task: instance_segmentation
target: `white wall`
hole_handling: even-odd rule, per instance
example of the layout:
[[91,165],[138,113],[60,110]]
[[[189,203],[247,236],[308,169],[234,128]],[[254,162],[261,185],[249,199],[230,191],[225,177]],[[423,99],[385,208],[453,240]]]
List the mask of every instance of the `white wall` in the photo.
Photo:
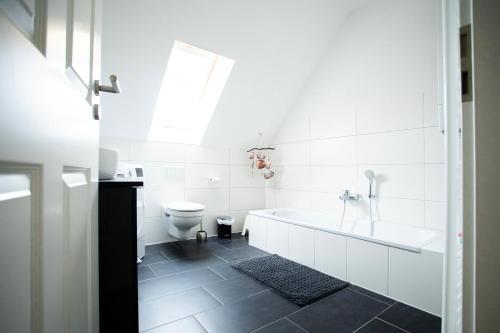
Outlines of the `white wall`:
[[118,74],[123,92],[118,96],[103,94],[102,100],[103,118],[101,122],[101,132],[104,136],[146,139],[162,80],[174,40],[179,40],[235,60],[233,68],[203,140],[203,145],[236,146],[256,143],[260,131],[268,142],[299,93],[326,50],[329,43],[351,10],[362,4],[367,0],[275,0],[271,1],[223,0],[149,0],[145,1],[127,0],[105,0],[103,4],[103,15],[102,80],[107,83],[110,73]]
[[277,176],[273,184],[266,189],[266,206],[271,207],[292,207],[317,210],[340,215],[343,204],[337,197],[346,189],[365,194],[363,202],[348,208],[348,217],[367,216],[367,199],[368,183],[363,174],[366,169],[373,169],[377,175],[376,194],[378,194],[376,218],[381,220],[440,229],[445,226],[444,158],[443,137],[440,133],[438,107],[440,103],[439,70],[440,2],[433,0],[382,0],[368,3],[349,17],[333,42],[329,51],[297,101],[293,110],[288,114],[274,140],[279,158]]
[[[252,176],[247,157],[247,153],[242,149],[231,149],[166,143],[102,137],[100,146],[120,151],[120,161],[144,165],[145,176],[144,182],[145,194],[145,222],[144,227],[147,244],[159,243],[174,240],[169,237],[161,220],[161,205],[169,202],[182,200],[198,202],[206,206],[206,214],[202,225],[209,235],[213,235],[217,233],[215,222],[215,215],[231,215],[237,219],[233,227],[233,232],[241,231],[246,214],[249,209],[263,208],[265,204],[264,178],[260,175]],[[221,177],[220,183],[215,184],[208,181],[211,176]],[[198,229],[194,228],[192,232],[193,237]]]

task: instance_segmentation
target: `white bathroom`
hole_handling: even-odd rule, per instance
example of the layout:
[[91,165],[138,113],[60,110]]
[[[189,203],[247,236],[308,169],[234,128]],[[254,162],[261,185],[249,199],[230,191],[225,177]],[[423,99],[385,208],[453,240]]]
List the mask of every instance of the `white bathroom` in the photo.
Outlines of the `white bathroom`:
[[[141,232],[147,245],[177,241],[166,218],[168,204],[179,202],[199,203],[204,207],[202,229],[197,223],[184,238],[195,239],[198,230],[204,230],[208,236],[217,236],[217,216],[229,216],[234,219],[232,234],[248,230],[249,244],[267,252],[279,255],[375,292],[409,304],[437,316],[441,316],[441,304],[445,217],[445,198],[441,24],[441,3],[434,1],[379,1],[375,2],[319,2],[314,7],[299,1],[285,10],[277,3],[258,9],[240,3],[225,7],[211,6],[202,10],[190,11],[191,6],[178,3],[152,6],[147,9],[136,3],[123,4],[118,10],[113,3],[105,3],[104,13],[111,12],[103,27],[103,73],[120,73],[121,94],[102,97],[105,111],[101,124],[101,147],[116,150],[122,163],[142,166],[144,170],[144,218]],[[161,135],[153,133],[156,112],[169,112],[160,108],[164,92],[170,70],[175,70],[169,61],[181,43],[210,51],[233,62],[224,87],[201,141],[193,144],[179,136],[161,141]],[[140,8],[152,24],[139,27],[129,21]],[[247,20],[260,20],[260,25],[248,31]],[[191,120],[200,116],[178,108]],[[156,20],[154,14],[166,12],[164,20]],[[225,11],[234,11],[231,18],[221,19]],[[274,176],[266,180],[264,170],[272,170]],[[156,38],[142,39],[141,35],[155,34]],[[261,170],[259,160],[269,162]],[[172,25],[174,17],[183,24]]]
[[[20,5],[14,0],[0,4],[0,41],[14,50],[0,60],[1,70],[24,77],[21,60],[28,45],[38,51],[24,61],[34,68],[47,66],[39,77],[54,75],[30,103],[50,110],[50,91],[61,89],[80,116],[71,120],[61,102],[47,119],[67,125],[61,134],[51,126],[36,130],[40,115],[20,113],[7,122],[1,138],[23,148],[0,150],[0,177],[9,186],[0,187],[0,213],[24,221],[31,234],[15,246],[32,248],[14,270],[32,278],[21,287],[11,277],[2,280],[13,291],[1,296],[27,311],[0,317],[15,332],[60,331],[165,333],[170,332],[478,332],[493,326],[488,305],[493,301],[479,289],[478,281],[492,281],[479,255],[486,252],[487,224],[476,226],[478,193],[491,191],[475,166],[492,167],[492,157],[478,147],[490,141],[475,135],[480,125],[493,134],[483,108],[491,107],[482,96],[486,79],[481,75],[491,58],[481,58],[477,50],[499,51],[483,46],[492,38],[473,24],[492,24],[482,0],[292,0],[254,1],[100,0],[70,1],[61,8],[52,1]],[[6,85],[2,96],[20,96],[21,84]],[[31,120],[32,127],[17,126],[21,116]],[[30,216],[17,215],[19,204],[32,212]],[[476,238],[485,238],[485,248],[477,247]],[[18,141],[16,134],[23,131],[29,139]],[[21,13],[32,5],[31,16]],[[44,315],[44,306],[55,311]],[[11,100],[4,105],[17,107]]]

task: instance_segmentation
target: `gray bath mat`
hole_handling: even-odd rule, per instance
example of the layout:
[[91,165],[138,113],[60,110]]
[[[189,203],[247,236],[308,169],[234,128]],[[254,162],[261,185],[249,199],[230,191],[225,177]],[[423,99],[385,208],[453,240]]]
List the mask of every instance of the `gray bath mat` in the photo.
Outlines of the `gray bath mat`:
[[275,290],[276,292],[298,305],[305,305],[310,304],[322,298],[332,294],[348,286],[349,283],[322,273],[313,269],[274,254],[266,256],[245,260],[231,266],[263,283]]

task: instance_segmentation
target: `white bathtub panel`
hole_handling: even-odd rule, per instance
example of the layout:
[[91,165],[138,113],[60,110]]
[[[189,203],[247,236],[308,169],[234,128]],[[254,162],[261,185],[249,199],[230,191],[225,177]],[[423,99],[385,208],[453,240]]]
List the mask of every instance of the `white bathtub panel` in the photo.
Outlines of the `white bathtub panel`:
[[427,251],[423,251],[419,254],[393,248],[389,248],[389,291],[388,296],[439,316],[441,315],[442,276],[443,262],[443,257],[441,253]]
[[267,251],[267,219],[255,216],[250,216],[250,228],[249,241],[249,245],[256,247],[265,251]]
[[387,286],[388,272],[388,248],[389,247],[351,238],[347,240],[347,280],[352,283],[381,294],[387,295],[388,290]]
[[314,268],[314,261],[315,257],[314,246],[314,230],[310,228],[307,228],[294,225],[289,225],[289,259],[307,266],[313,268]]
[[289,224],[276,221],[268,220],[267,223],[267,251],[273,254],[277,254],[285,258],[289,258]]
[[321,231],[314,231],[315,257],[315,266],[314,268],[326,274],[342,279],[346,279],[346,255],[347,248],[346,241],[347,241],[346,237],[333,234]]

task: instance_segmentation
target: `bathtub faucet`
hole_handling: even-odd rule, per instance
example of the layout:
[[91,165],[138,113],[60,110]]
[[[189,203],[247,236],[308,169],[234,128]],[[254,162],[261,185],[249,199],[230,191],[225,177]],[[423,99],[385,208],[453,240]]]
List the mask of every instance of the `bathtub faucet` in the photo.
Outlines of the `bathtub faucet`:
[[354,194],[349,191],[350,190],[345,190],[343,194],[340,197],[339,195],[339,199],[345,202],[348,201],[359,201],[360,199],[360,195],[358,194]]

